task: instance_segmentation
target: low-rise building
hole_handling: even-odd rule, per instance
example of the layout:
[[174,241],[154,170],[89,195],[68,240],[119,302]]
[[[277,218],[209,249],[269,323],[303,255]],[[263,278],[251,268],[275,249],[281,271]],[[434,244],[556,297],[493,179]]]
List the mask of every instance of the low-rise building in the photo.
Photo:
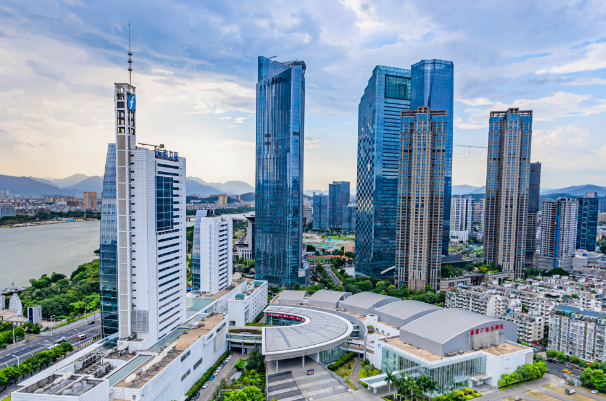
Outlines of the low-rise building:
[[584,360],[590,361],[599,360],[604,360],[606,356],[606,315],[602,312],[590,311],[567,305],[556,305],[550,314],[549,321],[549,337],[548,348],[561,351],[568,356],[575,355]]
[[267,281],[253,281],[247,284],[246,291],[240,292],[231,297],[228,301],[228,305],[229,327],[244,327],[246,323],[250,323],[254,321],[257,316],[262,313],[268,303],[268,285]]

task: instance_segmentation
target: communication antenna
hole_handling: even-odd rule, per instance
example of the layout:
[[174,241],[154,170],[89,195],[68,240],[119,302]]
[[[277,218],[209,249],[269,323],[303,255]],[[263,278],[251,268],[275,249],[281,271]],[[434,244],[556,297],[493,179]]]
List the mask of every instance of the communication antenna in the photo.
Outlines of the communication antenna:
[[269,59],[270,60],[277,58],[277,56],[272,56],[267,58]]
[[128,72],[129,70],[129,85],[132,85],[132,60],[131,55],[132,57],[131,47],[130,28],[130,20],[129,22],[129,49],[128,53],[129,59],[128,61],[129,65]]

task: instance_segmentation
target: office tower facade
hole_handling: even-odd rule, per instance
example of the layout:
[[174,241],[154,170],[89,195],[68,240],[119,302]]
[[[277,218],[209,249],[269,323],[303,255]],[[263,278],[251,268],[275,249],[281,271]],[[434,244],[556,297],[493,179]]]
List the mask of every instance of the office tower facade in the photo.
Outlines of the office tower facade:
[[269,281],[270,285],[289,288],[297,281],[298,271],[302,263],[302,218],[304,139],[305,84],[305,62],[299,61],[281,63],[259,56],[258,65],[258,82],[256,86],[256,176],[255,199],[256,228],[255,269],[257,279]]
[[83,194],[83,206],[84,210],[96,210],[97,206],[97,193],[95,192],[91,192],[85,191]]
[[348,233],[356,233],[356,205],[349,205],[344,208],[343,215],[343,226],[342,231]]
[[304,227],[308,226],[311,222],[313,226],[313,210],[312,205],[307,198],[306,200],[305,198],[303,205],[303,223]]
[[576,198],[579,204],[578,211],[576,245],[576,249],[583,249],[594,253],[597,243],[597,231],[598,217],[599,199],[596,192],[592,193],[587,193],[588,196]]
[[157,146],[152,150],[136,146],[136,101],[135,86],[118,83],[115,87],[116,133],[116,179],[118,282],[119,338],[125,339],[137,337],[136,347],[143,347],[153,344],[186,319],[186,251],[185,194],[186,160],[175,153]]
[[350,198],[350,182],[339,182],[335,181],[331,184],[329,184],[329,227],[342,228],[343,226],[343,215],[344,209],[349,204]]
[[467,232],[468,234],[472,232],[474,219],[474,200],[471,196],[453,195],[451,197],[450,220],[450,228],[451,232]]
[[116,144],[109,144],[106,158],[105,171],[103,181],[101,218],[100,225],[100,250],[99,254],[100,278],[100,300],[102,336],[106,337],[118,332],[119,321],[118,312],[118,305],[117,234],[116,186]]
[[227,205],[228,203],[228,199],[227,194],[219,194],[217,199],[216,204],[220,206],[223,205]]
[[445,153],[446,159],[446,167],[444,185],[444,200],[442,242],[442,255],[448,255],[449,236],[451,231],[450,224],[450,214],[452,183],[453,132],[454,80],[454,64],[450,61],[432,59],[434,60],[424,60],[412,65],[411,72],[412,81],[410,110],[415,110],[419,107],[427,107],[431,110],[447,110],[447,140]]
[[490,113],[485,206],[484,242],[484,263],[496,263],[513,277],[518,278],[522,276],[525,260],[529,186],[532,128],[532,111],[521,111],[517,108],[511,108],[506,111],[494,111]]
[[357,216],[355,245],[356,251],[355,270],[358,275],[379,276],[380,272],[395,265],[398,176],[400,131],[400,112],[410,108],[410,70],[390,67],[376,66],[360,101],[358,116],[357,183],[356,196]]
[[312,199],[313,217],[313,230],[327,230],[329,227],[329,196],[325,195],[318,195],[314,194]]
[[484,226],[485,199],[483,198],[474,202],[473,225],[472,232],[472,236],[476,237],[480,239],[483,238]]
[[[397,211],[398,170],[400,125],[400,112],[404,110],[416,110],[419,106],[428,107],[433,110],[447,110],[447,116],[452,122],[453,102],[453,62],[438,60],[425,60],[412,65],[412,70],[380,66],[375,68],[359,104],[357,172],[356,273],[378,277],[384,269],[395,266],[395,238]],[[442,254],[448,254],[449,233],[452,149],[452,124],[450,122],[446,155],[448,160],[447,174],[445,182],[446,195],[443,215],[442,246]]]
[[529,184],[529,196],[527,222],[526,242],[525,263],[525,268],[533,268],[534,255],[537,250],[537,231],[538,215],[540,207],[540,189],[541,163],[530,163]]
[[207,217],[207,210],[197,210],[195,219],[192,254],[192,290],[202,294],[212,296],[232,285],[233,265],[232,257],[233,253],[233,223],[230,215]]
[[542,207],[541,235],[540,254],[538,257],[538,268],[545,269],[561,268],[567,270],[572,270],[572,260],[575,256],[578,212],[579,204],[576,199],[559,198],[556,200],[548,200],[543,202]]
[[400,150],[400,174],[399,178],[396,258],[396,265],[399,285],[405,283],[409,289],[424,290],[428,284],[435,290],[440,290],[440,283],[443,219],[445,196],[445,179],[447,167],[448,116],[446,110],[430,110],[425,106],[413,111],[402,111],[402,130]]

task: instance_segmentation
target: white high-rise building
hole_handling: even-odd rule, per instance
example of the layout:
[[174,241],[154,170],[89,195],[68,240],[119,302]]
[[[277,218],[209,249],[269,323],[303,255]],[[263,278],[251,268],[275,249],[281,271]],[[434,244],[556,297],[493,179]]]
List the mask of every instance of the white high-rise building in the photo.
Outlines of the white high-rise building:
[[469,234],[473,230],[474,216],[474,201],[472,197],[467,197],[459,195],[452,195],[451,200],[450,230],[451,231],[465,231]]
[[537,261],[536,265],[540,269],[552,269],[557,267],[568,270],[572,270],[572,261],[575,256],[577,228],[577,219],[579,203],[576,199],[559,198],[556,200],[547,200],[542,203],[541,235],[540,254],[535,257]]
[[137,146],[135,131],[136,102],[135,87],[125,83],[116,83],[115,88],[116,132],[116,180],[117,226],[119,336],[120,340],[137,339],[130,342],[130,349],[145,349],[170,332],[186,319],[186,179],[186,161],[175,152],[169,152],[160,145],[153,150]]
[[230,215],[207,217],[207,210],[198,210],[196,214],[192,255],[192,290],[207,295],[214,295],[232,285],[233,267],[232,255],[233,251],[233,223]]

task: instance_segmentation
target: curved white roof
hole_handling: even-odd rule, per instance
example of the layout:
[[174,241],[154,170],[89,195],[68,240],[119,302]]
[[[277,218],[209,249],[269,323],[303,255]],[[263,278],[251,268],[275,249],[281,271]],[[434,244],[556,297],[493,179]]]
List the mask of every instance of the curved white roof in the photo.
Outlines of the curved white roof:
[[375,308],[393,302],[400,301],[399,298],[368,292],[360,292],[362,293],[355,294],[340,302],[340,308],[351,312],[365,315],[374,312]]
[[351,295],[351,292],[343,292],[328,290],[319,290],[312,295],[309,300],[309,306],[318,306],[336,308],[338,302],[342,297]]
[[348,339],[353,329],[352,324],[344,318],[328,312],[287,306],[270,306],[264,312],[291,315],[304,318],[305,322],[299,325],[276,327],[263,327],[263,335],[262,354],[269,360],[276,360],[312,354],[335,347]]
[[374,312],[381,321],[399,328],[424,315],[442,310],[442,308],[422,302],[412,300],[400,301],[392,302],[386,305],[376,308]]
[[283,290],[280,294],[278,301],[279,304],[286,304],[297,305],[303,302],[306,291],[290,290]]

